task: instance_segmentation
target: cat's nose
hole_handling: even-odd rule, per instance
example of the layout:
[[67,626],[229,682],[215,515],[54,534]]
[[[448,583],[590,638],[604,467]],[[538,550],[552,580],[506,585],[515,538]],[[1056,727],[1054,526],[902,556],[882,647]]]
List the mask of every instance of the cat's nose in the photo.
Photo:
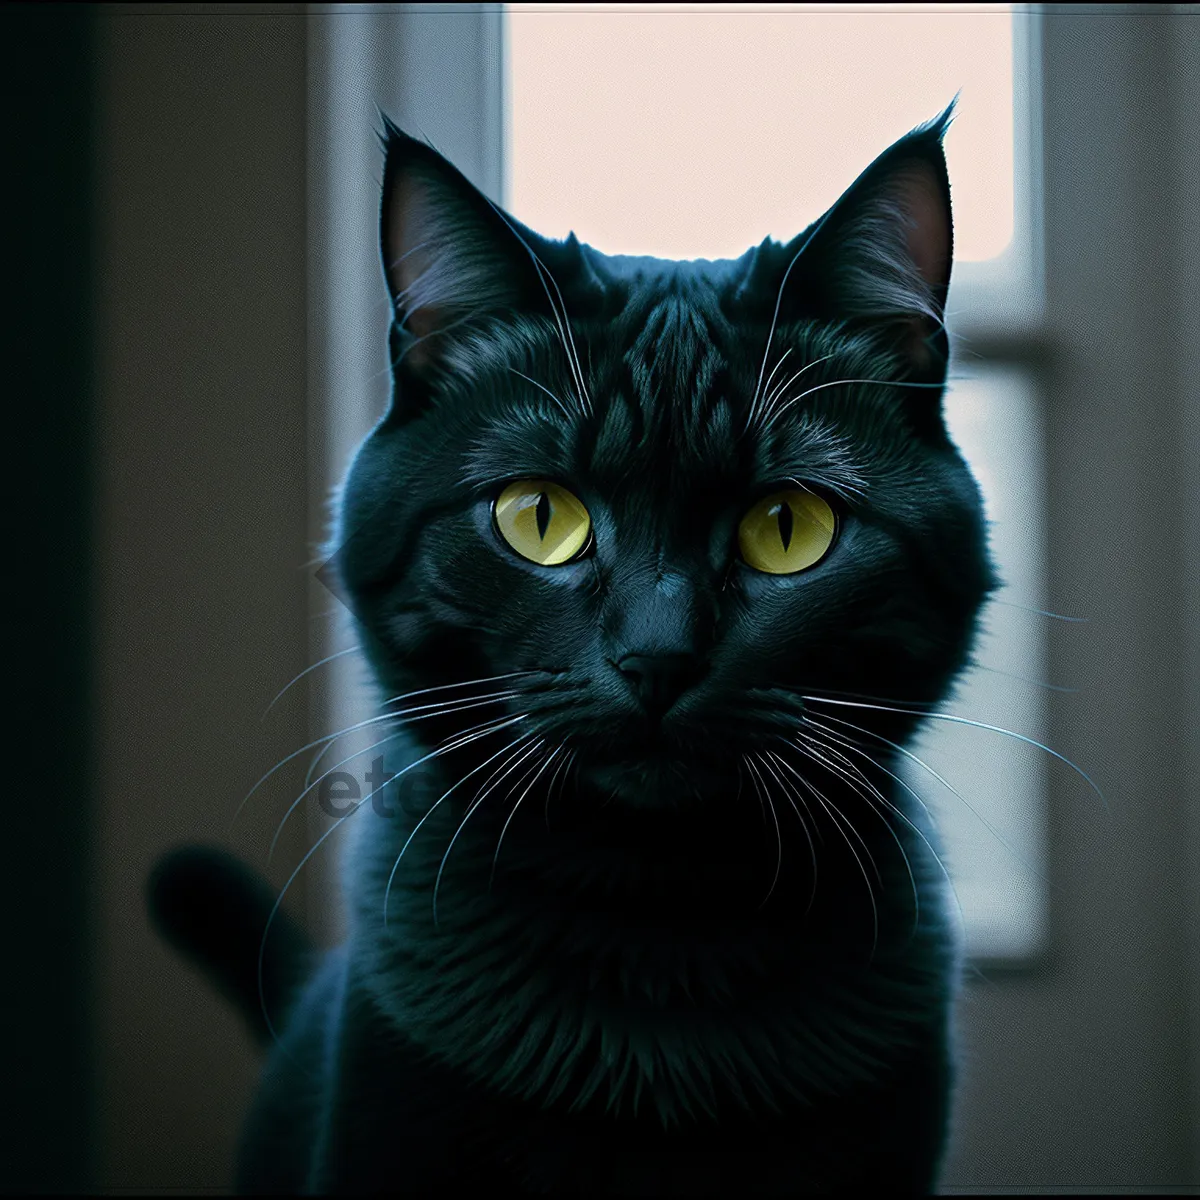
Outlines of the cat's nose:
[[695,657],[688,654],[635,654],[627,654],[613,664],[626,679],[648,713],[659,716],[666,712],[680,695],[698,679],[699,671]]

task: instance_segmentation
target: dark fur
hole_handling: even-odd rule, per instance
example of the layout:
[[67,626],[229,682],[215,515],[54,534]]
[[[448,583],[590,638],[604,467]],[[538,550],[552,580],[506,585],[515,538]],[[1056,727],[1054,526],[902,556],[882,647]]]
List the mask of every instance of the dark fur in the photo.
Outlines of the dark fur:
[[[482,720],[524,714],[522,721],[420,765],[385,790],[389,813],[355,812],[345,871],[351,934],[302,993],[271,1058],[248,1132],[240,1184],[247,1190],[419,1190],[460,1184],[482,1190],[606,1194],[932,1190],[944,1143],[952,1073],[949,1022],[959,963],[941,874],[921,810],[888,772],[917,724],[914,715],[812,705],[802,693],[934,705],[968,660],[979,608],[993,584],[977,491],[940,418],[948,346],[940,321],[950,269],[949,195],[941,143],[949,112],[887,150],[819,223],[786,246],[767,241],[735,262],[676,263],[607,257],[573,240],[549,243],[497,211],[433,150],[389,126],[383,204],[384,269],[396,304],[393,406],[362,447],[344,488],[335,569],[384,698],[526,670],[530,675],[429,694],[468,701],[511,686],[519,694],[409,723],[387,756],[393,774]],[[839,512],[839,540],[818,567],[794,576],[760,575],[737,558],[736,524],[753,501],[791,479],[823,493]],[[575,564],[544,568],[518,558],[494,532],[490,503],[508,480],[549,476],[571,487],[594,516],[595,548]],[[794,748],[794,738],[828,716],[850,719],[877,738],[832,725],[871,755],[840,747],[894,808]],[[790,351],[774,382],[813,364],[777,401],[769,428],[748,418],[760,380]],[[614,665],[631,653],[672,668],[665,703],[644,703],[639,679]],[[471,802],[523,736],[543,742],[475,808]],[[563,776],[531,774],[560,745],[576,754]],[[808,784],[755,757],[773,748]]]

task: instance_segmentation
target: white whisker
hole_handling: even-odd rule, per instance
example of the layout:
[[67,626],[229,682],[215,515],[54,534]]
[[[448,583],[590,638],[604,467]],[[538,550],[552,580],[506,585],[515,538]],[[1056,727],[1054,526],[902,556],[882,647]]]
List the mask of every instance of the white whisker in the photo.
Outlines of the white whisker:
[[565,784],[566,775],[577,756],[577,750],[570,750],[560,763],[548,785],[544,809],[544,814],[546,829],[550,832],[549,815],[549,810],[555,784],[559,782],[561,773],[562,783],[559,794],[561,800],[562,788]]
[[511,373],[520,377],[544,393],[552,399],[561,410],[565,416],[570,417],[570,411],[561,399],[543,385],[535,380],[512,367],[507,368]]
[[757,402],[763,385],[763,377],[769,357],[778,320],[785,288],[792,271],[800,257],[824,224],[823,217],[809,233],[792,257],[782,276],[778,290],[761,366],[751,406],[752,411]]
[[503,766],[498,779],[493,776],[494,782],[490,781],[471,804],[451,839],[444,854],[435,879],[432,902],[434,926],[438,925],[437,908],[437,899],[441,879],[452,848],[470,818],[498,783],[543,744],[543,739],[539,738],[518,757]]
[[498,839],[495,851],[489,881],[488,888],[490,892],[494,883],[500,849],[508,828],[520,805],[545,770],[561,752],[562,746],[555,748],[548,758],[538,767],[536,772],[518,799],[505,822]]
[[[866,844],[848,819],[824,794],[812,781],[797,774],[828,814],[835,827],[841,835],[858,865],[866,884],[872,912],[873,932],[872,958],[878,945],[879,922],[878,909],[872,884],[866,869],[853,844],[840,823],[845,822],[847,826],[863,846],[874,872],[882,885],[882,879],[877,865]],[[814,755],[808,755],[819,763],[821,761]],[[804,753],[804,747],[796,746]]]
[[[812,881],[809,900],[805,915],[811,912],[815,898],[818,870],[818,862],[815,845],[807,823],[796,804],[797,799],[812,819],[816,829],[816,821],[814,816],[801,795],[789,785],[767,760],[760,755],[761,764],[769,770],[774,778],[778,781],[802,826],[810,851],[812,870]],[[768,751],[768,757],[777,757]]]
[[788,388],[801,376],[810,369],[835,357],[833,353],[811,361],[795,373],[786,382],[779,384],[769,396],[764,400],[759,414],[760,418],[768,418],[771,414],[771,409],[773,405],[783,393]]
[[398,695],[384,700],[382,704],[390,704],[399,703],[419,696],[452,689],[473,686],[477,684],[498,682],[508,679],[544,673],[530,670],[524,670],[480,678],[419,689]]
[[782,848],[781,835],[777,815],[770,797],[769,790],[759,774],[754,762],[746,757],[746,763],[756,781],[756,790],[761,783],[760,802],[765,799],[766,804],[770,810],[774,826],[777,853],[775,871],[769,888],[766,895],[758,907],[760,911],[769,902],[777,884],[781,870],[782,854]]
[[[995,828],[955,787],[931,766],[913,752],[880,734],[839,718],[824,714],[824,719],[839,724],[882,742],[906,757],[926,772],[953,794],[1024,867],[1047,882],[1054,890],[1059,890],[1059,885],[1050,879],[1040,870],[1023,857]],[[813,722],[812,716],[806,716],[806,720]]]
[[308,783],[288,808],[278,825],[269,847],[267,862],[271,863],[280,837],[289,819],[307,795],[325,779],[343,766],[355,759],[392,741],[401,736],[401,732],[397,731],[344,758],[326,770],[317,778]]
[[[763,387],[763,391],[769,391],[772,382],[778,369],[791,353],[791,348],[788,348],[775,364]],[[748,413],[747,426],[752,425],[755,419],[755,412],[758,400],[757,390],[754,396]]]
[[[468,697],[443,701],[432,704],[380,714],[363,720],[333,733],[321,736],[284,757],[260,778],[241,801],[230,823],[231,830],[248,801],[262,785],[281,768],[299,756],[318,747],[322,747],[359,730],[384,722],[404,722],[410,719],[426,719],[430,716],[450,715],[476,707],[521,695],[519,691],[510,690],[486,695],[482,697]],[[392,703],[411,698],[416,695],[443,689],[425,689],[394,698],[383,703]],[[426,714],[414,718],[413,714]],[[315,761],[310,770],[315,769]]]
[[[876,788],[859,768],[844,756],[840,756],[886,805],[903,821],[907,824],[926,845],[949,887],[959,914],[959,929],[965,937],[966,918],[951,876],[936,848],[930,842],[923,831],[895,804]],[[928,809],[921,797],[901,778],[871,756],[867,751],[844,738],[836,732],[817,723],[813,717],[805,716],[806,727],[812,730],[819,730],[827,738],[858,754],[874,767],[882,771],[908,792],[928,814]],[[827,751],[833,749],[826,744]],[[819,737],[815,731],[812,736]]]
[[884,387],[903,387],[933,389],[941,389],[945,386],[941,384],[879,379],[839,379],[815,385],[793,397],[778,407],[764,426],[768,430],[781,415],[795,404],[816,392],[833,387],[851,385],[874,385]]
[[358,651],[359,647],[355,645],[336,652],[307,667],[298,674],[277,693],[265,710],[261,719],[264,721],[276,704],[290,688],[311,672],[331,662]]
[[[590,415],[591,404],[562,295],[555,279],[543,262],[516,230],[504,212],[488,198],[484,197],[495,214],[505,225],[530,257],[548,300],[563,348],[577,388],[580,407],[584,416]],[[547,279],[553,287],[558,299],[557,304],[547,285]]]
[[388,929],[388,904],[390,893],[396,873],[409,846],[424,823],[456,789],[498,757],[508,752],[524,740],[524,736],[519,736],[466,774],[443,793],[418,821],[409,834],[393,865],[385,888],[383,908],[384,928]]
[[909,878],[914,905],[913,936],[919,924],[920,900],[916,880],[904,845],[884,813],[872,803],[875,796],[888,809],[902,816],[900,812],[853,762],[833,748],[806,734],[801,730],[798,735],[818,759],[825,759],[824,765],[845,780],[856,793],[865,800],[870,811],[876,814],[899,850]]
[[802,695],[804,701],[913,715],[918,717],[965,725],[986,730],[1010,737],[1044,751],[1065,764],[1083,778],[1108,808],[1107,801],[1102,792],[1087,773],[1070,760],[1037,740],[1001,727],[955,715],[932,711],[919,711],[884,705],[829,699],[823,697]]
[[[922,798],[905,780],[868,754],[863,748],[844,736],[830,729],[814,716],[806,713],[803,718],[808,728],[819,730],[826,736],[846,748],[857,752],[892,779],[912,797],[927,815],[936,829],[938,827],[936,818]],[[824,718],[823,719],[836,720],[836,718]],[[848,721],[841,723],[849,725]]]

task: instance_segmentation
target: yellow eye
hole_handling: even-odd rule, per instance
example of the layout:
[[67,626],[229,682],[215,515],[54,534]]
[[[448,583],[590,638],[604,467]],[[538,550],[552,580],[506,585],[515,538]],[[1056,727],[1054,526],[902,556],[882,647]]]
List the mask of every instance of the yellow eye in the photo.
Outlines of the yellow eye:
[[771,494],[760,501],[742,518],[738,532],[740,551],[746,563],[757,570],[773,574],[791,574],[812,567],[822,559],[831,547],[836,533],[836,517],[830,506],[820,497],[807,491],[792,489]]
[[538,564],[551,566],[564,564],[574,558],[586,545],[591,529],[590,516],[581,501],[562,486],[546,480],[522,480],[507,486],[495,502],[493,511],[496,527],[508,545],[525,558]]

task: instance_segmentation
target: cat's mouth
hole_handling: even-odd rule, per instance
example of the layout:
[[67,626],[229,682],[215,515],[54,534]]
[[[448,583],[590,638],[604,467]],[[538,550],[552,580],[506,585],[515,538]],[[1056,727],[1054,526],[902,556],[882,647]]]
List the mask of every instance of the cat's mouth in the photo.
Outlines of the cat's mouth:
[[655,748],[649,748],[622,761],[583,766],[583,778],[604,797],[638,806],[653,807],[684,805],[718,799],[727,790],[731,800],[737,789],[737,771],[713,760],[700,761]]

